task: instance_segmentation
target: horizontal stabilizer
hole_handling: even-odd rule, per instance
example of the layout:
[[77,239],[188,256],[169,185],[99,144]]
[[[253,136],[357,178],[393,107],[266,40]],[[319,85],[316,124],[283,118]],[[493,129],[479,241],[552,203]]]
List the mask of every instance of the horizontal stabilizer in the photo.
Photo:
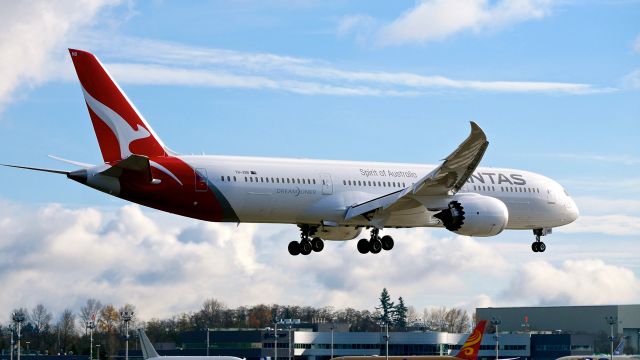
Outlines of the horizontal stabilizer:
[[52,155],[48,155],[50,158],[63,162],[67,163],[84,168],[90,168],[95,166],[96,165],[81,162],[70,160],[59,157]]
[[138,155],[134,154],[119,162],[108,169],[101,172],[100,174],[106,176],[117,178],[121,178],[123,171],[130,171],[139,173],[147,178],[145,179],[150,182],[152,180],[151,169],[150,165],[149,160],[146,156]]

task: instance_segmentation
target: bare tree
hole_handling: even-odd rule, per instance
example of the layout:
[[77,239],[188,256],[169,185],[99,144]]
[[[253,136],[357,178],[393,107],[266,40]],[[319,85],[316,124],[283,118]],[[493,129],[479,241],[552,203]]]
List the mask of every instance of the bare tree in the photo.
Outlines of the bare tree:
[[43,304],[38,304],[31,310],[30,316],[34,331],[35,335],[35,348],[39,350],[42,348],[42,337],[49,333],[52,319],[52,315],[46,308]]
[[78,316],[81,323],[81,327],[85,329],[86,333],[86,326],[88,321],[93,320],[97,326],[100,311],[103,306],[101,302],[93,298],[89,298],[86,302],[80,309]]
[[76,335],[75,316],[70,309],[65,309],[62,313],[59,320],[57,324],[57,328],[59,337],[59,348],[62,353],[66,353],[69,347],[73,337]]

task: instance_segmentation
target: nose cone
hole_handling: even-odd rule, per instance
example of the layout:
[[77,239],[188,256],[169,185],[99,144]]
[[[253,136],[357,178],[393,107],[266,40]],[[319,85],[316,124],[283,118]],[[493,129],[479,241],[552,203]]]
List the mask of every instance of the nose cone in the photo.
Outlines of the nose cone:
[[578,219],[579,215],[579,210],[575,202],[572,198],[569,197],[567,203],[567,209],[569,217],[570,222],[573,222]]

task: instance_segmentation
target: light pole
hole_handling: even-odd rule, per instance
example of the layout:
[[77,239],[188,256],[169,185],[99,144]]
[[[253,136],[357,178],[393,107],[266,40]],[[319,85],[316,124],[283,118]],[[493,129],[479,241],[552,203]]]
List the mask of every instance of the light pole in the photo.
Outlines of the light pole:
[[96,360],[99,360],[100,358],[100,346],[101,346],[100,344],[96,344]]
[[494,338],[496,343],[495,347],[496,355],[496,360],[500,359],[499,358],[499,325],[501,324],[501,320],[499,318],[493,317],[492,318],[490,322],[495,328],[495,334]]
[[384,320],[380,322],[381,327],[384,324],[386,331],[385,329],[385,334],[383,337],[385,341],[385,360],[389,360],[389,339],[390,341],[389,332],[389,325],[388,321],[384,321]]
[[132,320],[134,313],[133,311],[122,311],[120,315],[125,324],[126,341],[125,342],[125,360],[128,360],[128,350],[129,330],[129,322]]
[[30,343],[29,341],[25,341],[26,347],[27,349],[26,354],[29,354],[30,353],[29,348]]
[[[90,353],[89,360],[93,360],[93,351],[92,353],[93,345],[93,329],[95,328],[95,324],[93,320],[88,320],[86,323],[86,328],[89,329],[90,339]],[[95,315],[92,317],[95,318]]]
[[213,329],[207,328],[207,343],[206,356],[209,356],[210,340],[210,331]]
[[278,321],[274,321],[274,359],[277,360],[278,356],[277,347],[278,349],[278,342],[277,327]]
[[611,336],[609,338],[610,342],[611,354],[610,356],[611,360],[613,360],[613,353],[614,339],[614,335],[613,331],[614,326],[613,325],[617,323],[617,317],[611,316],[607,316],[609,317],[605,317],[605,319],[610,326],[611,332],[610,331]]
[[331,359],[333,359],[334,355],[334,336],[335,324],[333,320],[331,323],[331,328],[330,326],[331,332]]
[[637,334],[637,344],[636,353],[640,354],[640,329],[638,329]]
[[14,334],[13,330],[10,330],[11,340],[10,358],[10,360],[13,360],[14,346],[14,338],[13,334]]
[[25,318],[25,314],[21,311],[17,311],[12,314],[12,318],[15,323],[16,323],[17,327],[17,360],[20,360],[20,355],[21,357],[20,351],[21,343],[20,345],[21,339],[21,326],[22,322],[24,322]]

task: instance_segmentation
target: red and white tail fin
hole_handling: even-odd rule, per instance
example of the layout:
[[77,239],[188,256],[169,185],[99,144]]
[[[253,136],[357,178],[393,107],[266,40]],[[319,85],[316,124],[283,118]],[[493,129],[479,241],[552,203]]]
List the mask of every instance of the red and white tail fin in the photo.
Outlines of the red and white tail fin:
[[73,49],[69,49],[71,57],[83,91],[84,96],[98,141],[105,162],[119,161],[133,154],[142,155],[149,157],[164,156],[167,152],[165,146],[115,81],[96,57],[89,52]]
[[458,358],[465,360],[477,360],[478,354],[482,339],[483,335],[487,322],[487,320],[480,320],[471,334],[469,336],[460,350],[455,356]]

